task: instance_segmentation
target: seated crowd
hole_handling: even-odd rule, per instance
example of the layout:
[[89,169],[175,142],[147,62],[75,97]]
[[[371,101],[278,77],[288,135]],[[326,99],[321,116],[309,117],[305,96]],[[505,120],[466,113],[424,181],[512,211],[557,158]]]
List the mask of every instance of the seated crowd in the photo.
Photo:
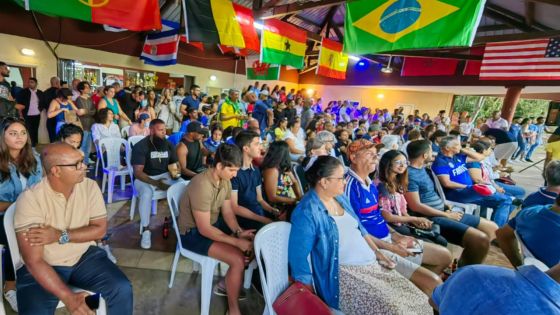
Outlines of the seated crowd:
[[[26,127],[33,120],[4,119],[0,125],[0,206],[4,212],[11,204],[16,203],[14,226],[24,266],[15,271],[6,253],[5,296],[13,309],[25,314],[51,314],[60,299],[73,314],[88,314],[83,293],[71,292],[70,285],[102,294],[110,314],[132,314],[132,285],[116,265],[107,243],[107,214],[99,185],[86,177],[88,163],[93,163],[93,146],[99,155],[104,155],[97,145],[101,139],[140,136],[132,147],[131,158],[120,161],[132,167],[140,217],[141,248],[151,249],[152,235],[151,225],[152,199],[178,181],[189,181],[179,203],[178,224],[185,249],[223,261],[230,265],[225,278],[213,292],[227,296],[229,314],[238,315],[244,270],[253,257],[253,240],[257,231],[274,220],[292,223],[288,254],[291,277],[309,287],[330,307],[346,314],[432,314],[434,308],[445,314],[465,313],[460,307],[484,300],[485,294],[498,292],[498,284],[520,285],[539,305],[519,305],[513,301],[521,296],[502,294],[500,303],[480,306],[479,313],[504,312],[554,313],[560,311],[554,300],[560,283],[560,247],[552,240],[560,231],[560,163],[558,159],[560,127],[547,145],[546,186],[529,195],[509,177],[507,163],[518,158],[529,162],[535,149],[543,143],[544,119],[514,119],[512,126],[497,114],[475,124],[466,112],[448,117],[443,110],[433,119],[417,111],[405,117],[402,108],[373,110],[343,101],[333,101],[324,107],[320,98],[305,97],[303,92],[256,84],[215,97],[201,95],[200,87],[193,85],[186,96],[183,87],[162,90],[161,95],[135,87],[121,89],[117,83],[92,95],[88,82],[72,81],[72,89],[60,88],[58,78],[51,79],[51,88],[38,97],[15,97],[25,110],[33,106],[48,111],[47,127],[53,143],[42,148],[40,158],[31,147],[37,144],[37,135]],[[546,274],[527,265],[514,272],[491,266],[469,266],[483,263],[491,246],[499,246],[514,266],[524,265],[517,243],[522,241],[535,257],[551,269]],[[448,279],[453,259],[448,242],[464,248],[457,262],[459,271]],[[5,229],[0,235],[0,243],[7,246]],[[529,280],[511,278],[519,273]],[[495,279],[491,284],[484,277]]]

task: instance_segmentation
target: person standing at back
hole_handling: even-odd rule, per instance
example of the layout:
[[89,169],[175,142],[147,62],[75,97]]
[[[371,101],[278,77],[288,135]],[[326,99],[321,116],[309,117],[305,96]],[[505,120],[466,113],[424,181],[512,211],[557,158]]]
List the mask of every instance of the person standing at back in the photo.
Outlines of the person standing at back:
[[26,123],[29,128],[29,134],[33,146],[36,146],[38,142],[38,135],[41,115],[41,102],[43,98],[43,92],[37,88],[37,78],[31,77],[28,81],[28,87],[20,92],[17,99],[17,104],[21,104],[25,107],[22,111],[23,116]]

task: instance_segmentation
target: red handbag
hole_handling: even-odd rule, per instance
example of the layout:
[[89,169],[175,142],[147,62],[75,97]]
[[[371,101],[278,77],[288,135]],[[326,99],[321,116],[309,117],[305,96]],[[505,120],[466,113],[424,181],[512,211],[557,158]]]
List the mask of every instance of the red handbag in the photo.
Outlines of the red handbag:
[[328,306],[316,295],[300,282],[295,282],[287,288],[275,301],[273,304],[274,311],[279,315],[330,315],[331,312]]

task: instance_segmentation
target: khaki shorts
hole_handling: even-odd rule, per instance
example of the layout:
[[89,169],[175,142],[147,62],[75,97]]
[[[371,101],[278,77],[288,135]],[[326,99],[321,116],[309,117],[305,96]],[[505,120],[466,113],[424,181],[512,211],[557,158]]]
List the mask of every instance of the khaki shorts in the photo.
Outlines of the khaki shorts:
[[[403,276],[409,280],[412,276],[412,275],[417,269],[421,267],[423,257],[423,253],[418,254],[409,256],[405,258],[400,256],[397,254],[387,250],[381,248],[381,252],[386,256],[395,262],[396,264],[395,270]],[[390,236],[382,240],[387,242],[392,243]],[[423,249],[424,248],[422,240],[417,240]]]

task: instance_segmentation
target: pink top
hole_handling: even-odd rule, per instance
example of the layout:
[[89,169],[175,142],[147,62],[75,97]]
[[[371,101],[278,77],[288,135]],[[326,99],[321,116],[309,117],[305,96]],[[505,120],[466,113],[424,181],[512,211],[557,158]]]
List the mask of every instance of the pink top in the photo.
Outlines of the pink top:
[[[387,211],[393,215],[402,216],[407,215],[407,203],[405,198],[403,194],[397,192],[397,193],[393,194],[389,194],[384,196],[380,195],[379,201],[380,207],[381,205],[383,211]],[[393,223],[399,226],[402,224],[400,223]]]
[[139,124],[137,123],[135,123],[131,125],[129,131],[129,135],[130,137],[135,136],[149,136],[150,132],[149,128],[147,128],[141,129]]

